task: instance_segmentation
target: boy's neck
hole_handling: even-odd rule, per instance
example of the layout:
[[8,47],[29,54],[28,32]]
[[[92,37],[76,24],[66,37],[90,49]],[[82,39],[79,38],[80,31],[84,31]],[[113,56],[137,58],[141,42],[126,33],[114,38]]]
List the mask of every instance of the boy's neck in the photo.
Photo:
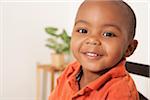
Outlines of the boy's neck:
[[81,79],[79,83],[80,83],[80,89],[81,89],[88,84],[92,82],[98,78],[109,70],[109,69],[104,70],[100,72],[93,72],[89,71],[86,69],[82,67],[83,72],[83,76],[82,74]]

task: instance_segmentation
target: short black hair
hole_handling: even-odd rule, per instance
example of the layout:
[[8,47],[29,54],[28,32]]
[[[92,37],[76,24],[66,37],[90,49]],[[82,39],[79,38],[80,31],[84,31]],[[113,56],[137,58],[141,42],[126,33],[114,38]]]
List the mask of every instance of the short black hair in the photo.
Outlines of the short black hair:
[[131,18],[130,19],[131,22],[129,23],[130,25],[129,33],[133,34],[130,36],[132,39],[135,37],[136,30],[136,26],[137,22],[136,20],[136,16],[133,10],[130,5],[129,5],[125,2],[121,0],[125,6],[126,6]]

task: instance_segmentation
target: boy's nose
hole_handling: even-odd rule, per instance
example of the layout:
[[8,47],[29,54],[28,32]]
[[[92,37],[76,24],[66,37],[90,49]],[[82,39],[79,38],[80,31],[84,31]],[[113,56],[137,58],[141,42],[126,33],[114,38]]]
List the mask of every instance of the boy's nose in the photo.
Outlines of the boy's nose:
[[92,38],[88,38],[85,42],[86,45],[93,45],[97,46],[101,44],[101,43],[97,38],[91,37]]

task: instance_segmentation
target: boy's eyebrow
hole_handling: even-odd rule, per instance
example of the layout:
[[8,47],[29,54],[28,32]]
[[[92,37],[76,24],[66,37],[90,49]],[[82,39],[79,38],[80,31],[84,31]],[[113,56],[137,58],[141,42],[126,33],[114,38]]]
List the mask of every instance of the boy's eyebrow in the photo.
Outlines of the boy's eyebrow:
[[[101,27],[114,27],[121,32],[121,30],[118,25],[111,23],[113,24],[105,24]],[[77,20],[75,23],[75,25],[79,23],[84,23],[90,25],[90,23],[84,20]]]
[[114,27],[121,32],[121,30],[118,25],[114,24],[106,24],[102,26],[105,27]]
[[84,23],[89,25],[91,23],[86,22],[88,21],[82,20],[78,20],[75,22],[75,26],[77,23]]

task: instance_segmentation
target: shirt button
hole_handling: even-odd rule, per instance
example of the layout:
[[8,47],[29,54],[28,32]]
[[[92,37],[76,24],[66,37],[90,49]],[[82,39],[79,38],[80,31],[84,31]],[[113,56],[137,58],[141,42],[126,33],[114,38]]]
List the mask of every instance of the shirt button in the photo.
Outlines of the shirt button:
[[90,88],[86,87],[85,90],[85,92],[90,92],[92,90]]

